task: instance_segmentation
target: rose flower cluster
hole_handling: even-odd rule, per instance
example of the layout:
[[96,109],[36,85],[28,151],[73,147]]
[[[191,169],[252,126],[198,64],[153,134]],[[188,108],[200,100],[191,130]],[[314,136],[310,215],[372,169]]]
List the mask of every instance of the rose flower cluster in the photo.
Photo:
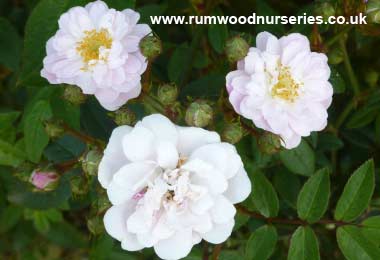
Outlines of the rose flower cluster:
[[[223,142],[217,133],[197,127],[186,127],[174,125],[165,115],[153,114],[143,118],[133,126],[124,125],[116,128],[111,135],[98,169],[98,180],[107,193],[112,206],[105,214],[104,223],[107,233],[120,242],[123,250],[134,251],[153,247],[156,254],[163,259],[178,259],[188,256],[193,246],[204,240],[216,244],[226,241],[234,228],[235,204],[244,201],[251,193],[251,183],[237,150],[232,144]],[[327,123],[327,109],[331,103],[333,91],[329,81],[330,71],[325,54],[311,52],[309,40],[301,34],[290,34],[279,39],[267,32],[257,34],[256,47],[251,47],[237,63],[237,69],[226,75],[226,85],[230,103],[237,114],[252,121],[255,126],[279,136],[285,149],[291,149],[298,146],[302,137],[309,136],[311,132],[323,130]],[[129,100],[138,97],[141,91],[141,77],[147,67],[147,61],[139,47],[143,38],[151,35],[151,28],[145,24],[138,24],[139,14],[129,9],[122,11],[111,9],[102,1],[96,1],[85,6],[72,8],[62,15],[58,21],[59,29],[46,43],[46,55],[41,75],[52,84],[68,84],[78,87],[83,94],[93,95],[105,109],[112,111],[117,110]]]

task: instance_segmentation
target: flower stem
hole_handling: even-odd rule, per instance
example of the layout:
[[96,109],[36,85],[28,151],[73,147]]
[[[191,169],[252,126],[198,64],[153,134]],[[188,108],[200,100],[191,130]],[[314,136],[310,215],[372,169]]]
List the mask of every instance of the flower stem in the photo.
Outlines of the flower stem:
[[[261,219],[266,221],[269,223],[285,224],[292,225],[307,225],[310,224],[306,221],[299,219],[292,219],[272,218],[268,218],[258,213],[251,211],[244,207],[240,205],[236,205],[237,210],[241,213],[248,216],[258,219]],[[349,225],[353,225],[360,226],[359,224],[352,223],[350,222],[338,221],[326,219],[322,219],[314,223],[315,224],[333,224],[337,226]]]
[[358,81],[352,67],[349,56],[348,55],[346,45],[344,39],[341,38],[340,41],[341,48],[343,53],[344,61],[344,63],[348,76],[354,92],[354,95],[357,96],[360,94],[360,90]]

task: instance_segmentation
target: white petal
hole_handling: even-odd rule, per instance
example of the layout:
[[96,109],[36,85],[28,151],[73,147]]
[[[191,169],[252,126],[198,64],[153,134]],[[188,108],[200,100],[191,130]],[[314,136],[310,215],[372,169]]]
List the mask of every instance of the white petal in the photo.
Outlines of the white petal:
[[201,128],[193,127],[178,127],[178,150],[181,155],[188,156],[197,148],[206,144],[215,143],[220,143],[220,136],[215,132],[209,131]]
[[202,238],[207,241],[213,244],[218,244],[224,242],[231,234],[235,223],[234,219],[231,219],[231,220],[223,224],[215,224],[212,230],[206,233],[201,234]]
[[121,245],[122,249],[129,251],[136,251],[140,250],[144,248],[144,244],[143,246],[138,240],[136,235],[131,233],[127,233],[127,236],[120,242],[122,242]]
[[199,199],[195,201],[191,202],[190,207],[192,211],[193,212],[199,215],[201,215],[208,211],[214,204],[215,203],[213,197],[208,194],[206,194]]
[[156,147],[157,153],[157,161],[160,166],[165,169],[175,169],[177,165],[179,157],[177,150],[173,143],[169,142],[159,142]]
[[234,204],[239,203],[243,201],[248,197],[251,192],[251,182],[246,172],[243,167],[242,167],[234,177],[228,180],[228,188],[225,192],[224,195],[230,202]]
[[150,230],[150,226],[148,226],[149,222],[147,222],[144,213],[144,209],[138,209],[129,217],[126,223],[127,223],[128,231],[138,234],[141,233],[145,233],[149,231]]
[[134,209],[135,203],[129,203],[127,204],[120,205],[116,206],[113,206],[109,209],[107,211],[105,215],[104,216],[104,222],[105,228],[108,234],[112,236],[114,238],[120,241],[126,238],[128,232],[127,229],[127,219],[132,213]]
[[236,152],[235,148],[231,145],[227,143],[216,143],[212,144],[208,144],[201,147],[197,149],[191,154],[190,159],[199,159],[212,165],[225,175],[226,180],[227,179],[235,175],[238,169],[242,166],[242,162],[239,155]]
[[153,133],[158,141],[166,141],[171,142],[175,145],[177,145],[178,135],[177,130],[174,124],[166,117],[162,115],[158,114],[154,114],[143,118],[143,119],[141,123]]
[[192,232],[190,228],[185,230],[180,230],[176,232],[173,236],[168,239],[159,241],[154,247],[155,252],[159,257],[163,259],[170,260],[178,259],[186,257],[190,252],[193,245]]
[[122,138],[132,130],[132,128],[128,126],[121,126],[114,129],[105,150],[104,151],[104,155],[99,165],[98,174],[98,179],[102,187],[107,188],[107,187],[112,179],[113,175],[120,169],[122,165],[126,164],[128,161],[123,152],[121,142]]
[[207,163],[199,159],[191,159],[184,164],[181,168],[189,171],[193,173],[192,178],[192,183],[197,184],[204,186],[208,186],[211,192],[218,194],[222,193],[228,188],[228,183],[224,175],[218,169]]
[[216,200],[215,199],[215,204],[211,210],[211,215],[214,222],[218,224],[222,224],[228,222],[232,217],[233,219],[236,213],[236,209],[235,208],[230,201],[223,196],[218,196]]
[[141,123],[137,123],[133,129],[130,133],[124,136],[122,143],[124,152],[127,158],[132,161],[139,161],[153,159],[154,153],[153,145],[154,145],[155,138],[152,131],[141,125]]

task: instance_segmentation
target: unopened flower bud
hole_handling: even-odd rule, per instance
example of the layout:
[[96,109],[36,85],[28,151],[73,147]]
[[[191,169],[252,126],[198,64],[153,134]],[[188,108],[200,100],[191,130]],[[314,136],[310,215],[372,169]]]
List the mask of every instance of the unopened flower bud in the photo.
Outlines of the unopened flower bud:
[[380,0],[370,0],[367,2],[367,6],[366,13],[368,18],[371,23],[380,23]]
[[96,176],[97,174],[99,164],[102,157],[102,155],[99,151],[95,150],[90,150],[85,156],[82,161],[82,168],[84,172],[90,176]]
[[64,90],[63,97],[66,100],[71,103],[75,105],[79,105],[85,102],[86,98],[86,97],[82,92],[80,88],[75,86],[70,85],[66,85]]
[[198,101],[191,103],[189,107],[187,108],[185,118],[186,123],[191,126],[202,127],[206,127],[211,121],[213,117],[213,111],[211,106],[204,101]]
[[54,190],[57,186],[57,185],[59,178],[58,174],[54,172],[47,172],[39,170],[34,170],[30,178],[30,182],[38,189],[40,190],[49,191]]
[[340,48],[333,48],[328,54],[328,62],[333,65],[337,65],[344,61],[344,54],[342,49]]
[[226,46],[225,51],[226,49],[226,55],[229,62],[234,63],[238,61],[243,59],[247,54],[249,50],[249,45],[244,39],[239,36],[234,36],[236,37],[231,38],[226,42]]
[[375,87],[377,85],[379,78],[379,73],[373,70],[370,70],[366,72],[365,76],[365,80],[370,87]]
[[160,40],[156,37],[152,35],[150,35],[143,38],[140,43],[140,49],[143,55],[149,60],[154,60],[157,56],[161,54],[162,50],[162,44]]
[[269,155],[277,153],[280,150],[281,146],[281,140],[279,136],[271,133],[270,132],[266,132],[262,135],[261,135],[258,141],[258,144],[260,151],[266,154],[270,154]]
[[159,100],[162,104],[167,105],[173,104],[176,100],[178,96],[178,90],[177,86],[173,83],[174,84],[164,84],[158,87],[157,96]]
[[104,232],[104,229],[103,218],[99,216],[95,215],[87,220],[87,227],[90,232],[95,236],[100,234]]
[[127,108],[122,108],[118,110],[113,114],[114,120],[115,123],[120,126],[123,125],[133,125],[136,121],[136,115],[134,112]]
[[315,14],[318,16],[322,16],[324,21],[327,21],[330,16],[335,16],[336,12],[334,7],[332,3],[328,2],[320,2],[322,3],[318,3],[315,9]]
[[64,134],[64,130],[60,122],[51,121],[47,121],[46,123],[45,121],[45,130],[49,137],[54,138],[56,138],[61,136]]
[[237,143],[238,142],[242,139],[243,135],[243,131],[244,132],[240,124],[241,123],[230,123],[232,124],[228,124],[224,129],[222,135],[222,139],[227,142],[233,144]]

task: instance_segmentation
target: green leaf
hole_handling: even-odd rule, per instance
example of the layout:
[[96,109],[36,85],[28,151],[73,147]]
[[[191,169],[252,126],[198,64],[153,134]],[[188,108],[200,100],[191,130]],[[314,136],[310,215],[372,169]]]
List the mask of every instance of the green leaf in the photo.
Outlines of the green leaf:
[[223,87],[224,89],[225,76],[218,74],[210,74],[200,78],[190,83],[184,87],[180,94],[181,99],[185,99],[188,95],[194,98],[198,98],[202,97],[216,100],[221,94]]
[[362,222],[361,225],[361,230],[364,236],[368,238],[367,239],[374,243],[378,246],[380,246],[380,216],[373,216],[375,217],[370,217]]
[[22,45],[21,38],[16,30],[9,21],[2,17],[0,17],[0,64],[4,66],[13,71],[15,71],[18,69],[20,60],[20,53]]
[[20,219],[23,211],[22,208],[15,206],[11,205],[7,207],[0,212],[0,234],[6,232],[16,225]]
[[45,237],[54,243],[55,243],[65,248],[82,248],[86,246],[87,245],[87,241],[80,231],[78,231],[75,227],[70,224],[66,222],[62,222],[62,223],[51,225],[51,226],[48,232],[44,234]]
[[2,128],[10,125],[13,124],[16,119],[20,116],[20,112],[16,111],[12,111],[8,112],[0,112],[0,128]]
[[110,8],[115,8],[113,9],[119,10],[121,11],[125,9],[130,8],[134,9],[135,8],[136,0],[104,0]]
[[329,171],[326,167],[325,169],[320,170],[308,179],[301,190],[297,202],[297,208],[298,216],[302,219],[307,221],[310,223],[316,222],[318,220],[322,217],[327,209],[330,193],[330,186]]
[[270,225],[265,225],[265,226],[258,228],[250,237],[248,241],[246,246],[245,257],[246,260],[265,260],[269,258],[273,254],[277,241],[278,236],[275,227]]
[[24,128],[25,145],[26,151],[28,157],[31,161],[36,163],[39,161],[43,151],[49,141],[49,137],[46,132],[44,126],[43,121],[51,117],[52,114],[49,102],[42,100],[35,103],[34,105],[25,117]]
[[[208,38],[211,45],[214,49],[216,52],[220,53],[220,54],[224,52],[225,46],[226,41],[228,37],[228,29],[226,25],[225,24],[221,24],[215,23],[217,24],[210,24],[208,28]],[[217,15],[223,15],[223,14],[220,9],[216,9],[212,14],[217,20]]]
[[156,15],[155,16],[163,15],[167,8],[167,3],[163,2],[165,3],[159,4],[147,4],[137,9],[141,16],[139,23],[144,23],[151,24],[150,16]]
[[299,146],[293,149],[289,150],[285,150],[280,153],[280,158],[283,163],[291,172],[302,175],[306,176],[310,176],[314,173],[315,169],[315,158],[314,153],[306,141],[302,140]]
[[344,144],[336,135],[329,133],[324,133],[319,136],[318,143],[318,150],[323,151],[332,151],[341,149],[344,145]]
[[172,55],[171,59],[170,59],[168,67],[168,74],[170,81],[180,84],[183,80],[185,76],[185,73],[182,66],[179,66],[179,64],[187,64],[191,61],[192,57],[191,56],[191,52],[189,47],[188,44],[184,43],[176,48]]
[[86,146],[83,142],[76,138],[68,135],[65,135],[53,143],[49,144],[46,149],[45,148],[44,154],[48,160],[53,162],[55,163],[59,163],[71,160],[77,158],[83,153]]
[[41,0],[33,10],[26,24],[25,31],[24,50],[22,59],[23,63],[18,83],[21,84],[28,84],[28,86],[42,86],[46,84],[46,81],[39,75],[42,68],[42,61],[46,54],[45,48],[47,40],[54,35],[58,27],[58,20],[61,14],[67,11],[72,5],[81,5],[87,1],[69,0]]
[[260,213],[266,217],[275,217],[278,213],[279,207],[279,203],[277,195],[272,185],[263,174],[259,172],[255,172],[253,175],[253,194],[252,199],[255,206]]
[[347,127],[350,128],[358,128],[363,127],[374,121],[376,117],[379,113],[380,107],[380,93],[374,93],[369,99],[362,108],[361,108],[354,112],[352,116],[348,122],[347,123]]
[[299,192],[301,188],[301,184],[298,176],[289,172],[285,170],[281,172],[277,172],[274,176],[274,186],[280,197],[290,206],[295,209],[296,209],[297,197]]
[[24,161],[26,157],[25,154],[16,147],[15,146],[0,139],[0,165],[17,167],[18,166]]
[[364,210],[368,207],[370,200],[374,191],[375,184],[374,167],[374,163],[372,159],[366,162],[359,167],[352,175],[349,179],[345,186],[342,194],[338,201],[334,217],[337,220],[350,221],[354,220],[362,214]]
[[337,233],[337,239],[339,247],[346,259],[351,260],[375,260],[380,259],[380,249],[374,244],[370,241],[364,236],[359,228],[354,226],[344,226],[338,228]]
[[302,260],[316,260],[320,259],[319,252],[319,247],[317,238],[313,231],[310,227],[305,227],[299,226],[292,236],[290,244],[288,255],[288,260],[295,260],[293,259]]

